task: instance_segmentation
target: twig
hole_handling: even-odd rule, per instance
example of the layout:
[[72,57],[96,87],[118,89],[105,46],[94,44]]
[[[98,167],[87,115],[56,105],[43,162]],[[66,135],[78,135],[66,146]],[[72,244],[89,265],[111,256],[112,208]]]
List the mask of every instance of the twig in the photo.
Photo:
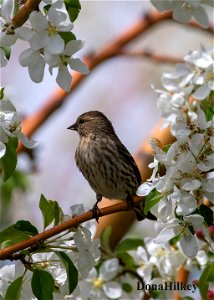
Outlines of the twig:
[[[87,211],[87,212],[66,221],[49,229],[42,232],[28,239],[0,250],[0,260],[9,259],[11,255],[18,252],[30,247],[37,246],[43,241],[64,231],[77,226],[82,223],[92,219],[94,218],[93,215],[92,211]],[[122,202],[114,205],[113,205],[97,210],[97,214],[99,218],[100,217],[112,214],[123,211],[127,211],[130,209],[129,208],[126,201],[120,201]],[[134,200],[135,203],[139,203],[139,202],[143,201],[143,197],[136,197]]]
[[140,58],[149,58],[151,61],[161,63],[168,63],[173,64],[182,63],[184,62],[183,58],[173,57],[166,55],[162,55],[156,54],[151,51],[147,50],[137,51],[132,51],[122,50],[117,54],[122,55],[127,57]]
[[22,26],[28,19],[31,12],[37,10],[39,5],[42,0],[27,0],[27,1],[20,9],[14,17],[13,16],[12,22],[15,28]]
[[[91,71],[98,65],[113,57],[117,56],[124,47],[131,42],[140,35],[146,32],[155,25],[167,20],[170,20],[172,15],[169,11],[162,14],[156,11],[152,11],[143,18],[139,20],[112,42],[102,49],[97,53],[86,57],[84,61],[87,63]],[[32,115],[24,119],[22,123],[22,130],[29,138],[49,117],[64,103],[67,98],[68,94],[72,93],[82,82],[85,76],[77,72],[73,72],[72,77],[72,87],[70,93],[67,93],[63,90],[59,88],[54,91],[54,92],[41,107],[39,110]],[[207,30],[203,29],[195,22],[191,20],[191,22],[183,26],[188,26],[196,28],[204,31],[213,33],[214,29],[210,26]],[[18,151],[19,152],[23,150],[23,145],[19,144]]]

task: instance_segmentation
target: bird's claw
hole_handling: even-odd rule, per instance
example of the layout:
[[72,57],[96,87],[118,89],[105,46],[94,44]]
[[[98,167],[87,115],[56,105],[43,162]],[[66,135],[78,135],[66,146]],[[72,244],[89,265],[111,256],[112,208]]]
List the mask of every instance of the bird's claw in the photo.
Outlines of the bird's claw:
[[99,223],[99,215],[97,215],[101,213],[101,211],[99,207],[98,206],[96,202],[95,204],[91,210],[92,212],[93,218],[95,218],[97,223]]

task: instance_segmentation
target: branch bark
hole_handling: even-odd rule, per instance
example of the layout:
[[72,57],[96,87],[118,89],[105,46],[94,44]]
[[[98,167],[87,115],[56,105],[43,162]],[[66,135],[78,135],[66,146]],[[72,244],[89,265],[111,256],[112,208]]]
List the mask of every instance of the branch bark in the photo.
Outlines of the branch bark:
[[31,12],[37,10],[39,5],[42,0],[27,0],[27,1],[20,9],[17,14],[13,17],[12,22],[15,28],[20,27],[27,21],[29,17]]
[[[36,246],[45,240],[73,227],[75,227],[82,223],[83,223],[94,218],[93,215],[92,211],[87,211],[87,212],[66,221],[49,229],[42,232],[28,239],[0,250],[0,260],[9,259],[11,255],[18,252],[28,248],[31,247]],[[97,210],[97,215],[101,218],[104,216],[116,213],[122,211],[129,211],[128,203],[125,201],[119,203]],[[134,200],[135,203],[139,203],[139,202],[143,201],[143,197],[136,197]]]

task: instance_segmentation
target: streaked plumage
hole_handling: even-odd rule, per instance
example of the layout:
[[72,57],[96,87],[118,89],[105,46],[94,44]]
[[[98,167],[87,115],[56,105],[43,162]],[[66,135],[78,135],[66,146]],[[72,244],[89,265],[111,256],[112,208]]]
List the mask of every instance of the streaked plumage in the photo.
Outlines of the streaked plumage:
[[105,115],[98,111],[91,111],[80,115],[75,123],[67,128],[78,131],[80,138],[80,140],[75,153],[76,164],[97,195],[97,202],[100,201],[103,196],[109,199],[113,199],[130,200],[131,196],[136,195],[136,191],[141,183],[141,177],[137,166],[132,156],[117,136],[111,123]]

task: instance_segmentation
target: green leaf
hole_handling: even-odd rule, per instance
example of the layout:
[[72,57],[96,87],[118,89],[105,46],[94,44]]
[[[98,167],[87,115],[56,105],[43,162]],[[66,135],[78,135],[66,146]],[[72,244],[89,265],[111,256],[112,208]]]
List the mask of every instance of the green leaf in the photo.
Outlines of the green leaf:
[[105,249],[105,251],[111,252],[110,245],[110,240],[112,232],[112,228],[113,227],[109,226],[103,230],[100,238],[101,248],[104,249]]
[[53,293],[55,288],[55,284],[54,280],[52,276],[49,272],[39,269],[34,269],[32,278],[31,285],[33,293],[38,300],[53,300]]
[[4,200],[7,204],[12,198],[12,195],[15,190],[18,189],[22,191],[24,191],[27,189],[28,185],[28,178],[26,174],[21,171],[17,170],[15,170],[11,177],[4,183],[1,183],[0,188],[1,189],[0,191],[3,202]]
[[53,201],[49,200],[47,200],[43,194],[42,194],[40,198],[39,207],[41,211],[43,216],[44,228],[45,228],[52,223],[55,217],[55,208],[53,204]]
[[20,220],[16,222],[15,227],[17,229],[20,231],[23,231],[33,236],[33,235],[37,235],[38,233],[38,232],[37,228],[28,221],[22,220]]
[[7,300],[12,300],[10,299],[16,300],[20,300],[21,289],[23,281],[23,276],[22,276],[20,277],[19,277],[14,281],[11,283],[7,289],[6,294],[4,299]]
[[66,44],[72,40],[76,40],[76,36],[71,32],[59,32],[57,33],[61,36],[65,43]]
[[71,22],[74,22],[77,18],[81,9],[81,6],[79,0],[64,0],[65,5],[70,18]]
[[174,237],[169,240],[169,244],[172,246],[176,244],[180,239],[180,235],[178,235]]
[[11,51],[11,47],[7,46],[1,46],[0,48],[3,49],[4,53],[5,51],[5,55],[8,61],[10,59]]
[[4,97],[4,91],[5,87],[1,87],[3,88],[0,88],[0,99],[1,101]]
[[49,4],[48,4],[44,6],[43,9],[45,13],[46,14],[47,14],[49,9],[50,9],[51,5]]
[[54,210],[55,217],[54,226],[55,226],[63,221],[64,214],[62,210],[57,201],[51,201],[53,202]]
[[119,252],[117,255],[118,259],[120,260],[120,264],[124,266],[124,268],[126,268],[130,270],[133,269],[131,270],[136,270],[136,269],[133,257],[129,254],[126,252]]
[[166,144],[168,145],[164,145],[162,149],[166,154],[171,146],[171,144]]
[[37,234],[38,232],[37,230],[30,222],[21,220],[14,224],[6,228],[2,231],[0,233],[0,243],[2,243],[1,248],[3,248],[6,246],[12,245],[21,241],[24,240],[28,239],[33,236]]
[[125,252],[130,250],[134,250],[139,246],[144,246],[144,243],[142,239],[128,238],[124,240],[116,247],[116,253],[121,252]]
[[54,225],[56,225],[62,222],[64,215],[62,210],[57,201],[49,200],[48,201],[42,193],[40,200],[39,206],[43,216],[44,225],[44,229],[54,221]]
[[164,196],[164,195],[159,193],[156,189],[153,189],[145,198],[145,203],[144,212],[147,216],[147,214],[151,208],[161,200]]
[[202,273],[199,280],[198,284],[200,292],[202,299],[207,300],[207,294],[208,290],[209,282],[214,282],[214,271],[213,273],[214,267],[214,262],[210,262],[205,268]]
[[78,283],[78,271],[71,260],[68,255],[61,251],[57,251],[56,253],[59,257],[64,265],[66,270],[68,280],[69,294],[71,294],[76,287]]
[[213,213],[212,209],[207,206],[203,204],[201,204],[199,208],[200,213],[204,218],[205,221],[208,226],[214,225],[213,224]]
[[131,293],[133,291],[133,287],[128,283],[122,283],[122,289],[127,293]]
[[16,150],[18,143],[18,138],[14,137],[9,139],[8,143],[5,144],[6,148],[6,152],[4,156],[1,159],[2,164],[3,168],[3,180],[4,182],[12,175],[15,170],[17,163],[17,157]]
[[181,299],[183,300],[193,300],[195,299],[189,296],[186,296]]

